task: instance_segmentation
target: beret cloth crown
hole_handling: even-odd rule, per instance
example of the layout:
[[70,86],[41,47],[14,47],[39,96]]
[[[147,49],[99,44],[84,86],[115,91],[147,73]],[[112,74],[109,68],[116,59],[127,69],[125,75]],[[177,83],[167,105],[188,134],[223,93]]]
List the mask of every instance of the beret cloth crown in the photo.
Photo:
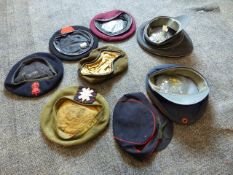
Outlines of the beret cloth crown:
[[142,158],[147,157],[156,151],[161,151],[159,150],[165,149],[170,142],[172,138],[173,132],[173,127],[172,123],[161,115],[159,111],[150,104],[148,100],[143,93],[133,93],[129,94],[126,94],[119,100],[114,109],[113,116],[113,134],[115,139],[120,147],[125,151],[135,157]]
[[87,87],[80,87],[75,86],[69,87],[57,91],[50,100],[45,106],[41,114],[40,121],[41,130],[49,140],[58,144],[65,146],[70,146],[77,145],[85,143],[90,140],[97,136],[100,132],[104,130],[108,124],[109,120],[109,107],[107,102],[102,95],[96,92],[92,89]]
[[61,61],[54,56],[50,54],[46,53],[35,53],[24,58],[15,64],[10,71],[7,76],[4,84],[6,89],[11,92],[18,95],[28,97],[37,97],[43,95],[56,87],[60,82],[63,76],[63,66]]
[[124,40],[128,38],[134,34],[136,29],[136,24],[134,19],[131,15],[124,11],[118,10],[114,10],[112,11],[106,12],[98,14],[91,20],[90,24],[90,28],[95,35],[101,39],[107,41],[120,41]]
[[49,49],[51,53],[55,55],[59,58],[63,60],[70,61],[77,61],[88,55],[91,51],[93,49],[97,48],[98,46],[98,39],[93,35],[89,29],[83,26],[70,26],[61,29],[54,33],[49,42]]
[[146,88],[148,95],[155,106],[159,108],[162,113],[172,121],[181,124],[191,124],[197,121],[202,115],[207,105],[209,92],[209,87],[207,82],[203,76],[197,71],[187,67],[179,65],[169,64],[164,64],[166,65],[157,66],[150,70],[147,75],[146,82]]
[[99,83],[111,78],[121,73],[126,70],[127,70],[128,64],[128,57],[126,53],[122,50],[116,47],[112,46],[103,46],[105,47],[98,48],[92,51],[89,56],[80,61],[80,67],[78,71],[79,76],[85,80],[91,83]]

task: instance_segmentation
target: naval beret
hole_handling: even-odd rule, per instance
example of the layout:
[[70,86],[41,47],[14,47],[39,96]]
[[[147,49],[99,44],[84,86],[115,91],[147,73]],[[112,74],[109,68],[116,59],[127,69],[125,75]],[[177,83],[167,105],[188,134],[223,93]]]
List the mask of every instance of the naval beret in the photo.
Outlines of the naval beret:
[[51,53],[55,55],[59,58],[63,60],[70,61],[76,61],[81,59],[86,56],[90,53],[92,49],[94,49],[98,47],[98,39],[93,35],[89,29],[83,26],[69,26],[61,29],[54,33],[49,42],[49,49]]
[[43,95],[56,87],[60,82],[63,76],[63,66],[61,61],[54,56],[48,53],[35,53],[24,58],[15,64],[9,72],[7,76],[4,84],[6,89],[11,92],[20,96],[31,97],[37,97]]
[[80,62],[80,67],[78,71],[79,76],[85,80],[91,83],[99,83],[111,78],[121,73],[127,69],[128,65],[128,58],[126,53],[122,50],[116,47],[112,46],[103,46],[105,47],[98,48],[92,51],[88,57],[83,58]]
[[106,12],[98,14],[91,20],[90,24],[90,28],[93,33],[98,37],[103,40],[108,41],[120,41],[124,40],[128,38],[134,34],[136,29],[136,25],[135,21],[132,16],[128,13],[124,11],[118,10],[114,10],[112,11]]
[[116,105],[114,109],[113,116],[113,134],[116,141],[121,148],[128,153],[133,156],[139,158],[144,158],[150,156],[153,152],[162,150],[166,148],[170,142],[172,138],[173,134],[173,123],[163,116],[148,100],[144,94],[139,92],[140,93],[134,93],[126,94],[120,98]]
[[188,125],[193,123],[199,119],[202,115],[206,107],[208,101],[209,91],[209,87],[207,82],[205,78],[200,73],[193,69],[180,65],[169,64],[167,65],[158,66],[149,71],[147,75],[146,82],[146,87],[148,95],[155,106],[159,108],[161,112],[171,120],[177,123]]
[[189,55],[192,51],[193,49],[193,45],[191,40],[189,36],[182,27],[181,21],[185,21],[187,19],[184,17],[175,17],[175,18],[164,16],[160,16],[142,24],[139,28],[137,32],[137,40],[140,46],[145,50],[153,54],[161,56],[170,57],[180,57]]
[[41,129],[45,136],[51,141],[64,146],[70,146],[82,144],[96,137],[99,133],[105,129],[109,121],[109,107],[107,102],[104,97],[95,91],[95,90],[88,87],[76,86],[68,87],[57,91],[52,97],[49,102],[45,105],[41,114],[40,123]]

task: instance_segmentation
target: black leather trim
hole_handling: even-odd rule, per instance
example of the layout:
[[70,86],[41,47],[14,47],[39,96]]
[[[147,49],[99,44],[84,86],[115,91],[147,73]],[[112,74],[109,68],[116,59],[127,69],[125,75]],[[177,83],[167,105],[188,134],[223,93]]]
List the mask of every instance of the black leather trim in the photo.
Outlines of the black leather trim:
[[[90,52],[94,49],[98,47],[98,40],[91,32],[88,28],[81,26],[71,26],[76,30],[72,32],[64,35],[61,34],[60,30],[54,33],[49,42],[49,48],[50,52],[59,58],[63,60],[71,61],[75,61],[79,60],[84,57],[88,56]],[[84,42],[87,43],[87,47],[83,48],[80,47],[80,44]]]

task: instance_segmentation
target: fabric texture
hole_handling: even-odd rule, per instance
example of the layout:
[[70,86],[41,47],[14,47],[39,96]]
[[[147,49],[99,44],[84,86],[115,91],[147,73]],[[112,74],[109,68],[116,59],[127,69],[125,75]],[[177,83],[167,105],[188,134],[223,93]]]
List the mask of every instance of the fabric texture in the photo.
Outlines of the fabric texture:
[[[226,175],[233,174],[233,123],[232,119],[233,93],[232,88],[233,76],[233,61],[232,57],[233,39],[233,25],[232,21],[233,9],[233,0],[153,0],[149,1],[133,0],[116,0],[112,1],[106,0],[69,0],[65,1],[57,0],[11,0],[7,1],[1,0],[0,5],[0,62],[0,129],[1,133],[0,140],[0,175],[30,175],[34,174],[43,175],[143,175],[175,175],[208,175],[217,174]],[[109,103],[110,109],[110,118],[109,127],[97,138],[85,144],[72,148],[61,147],[44,139],[43,135],[40,131],[40,124],[39,115],[43,107],[50,99],[53,93],[49,93],[42,98],[32,99],[19,97],[5,90],[3,84],[9,71],[18,60],[31,53],[42,51],[47,52],[49,39],[54,32],[63,26],[78,24],[84,26],[89,26],[90,21],[96,14],[117,8],[128,12],[134,16],[138,27],[144,22],[161,15],[174,16],[185,15],[190,18],[185,29],[193,42],[194,49],[191,55],[177,59],[160,57],[152,55],[140,48],[136,40],[136,34],[124,42],[118,42],[113,45],[120,48],[126,52],[129,58],[128,62],[129,66],[127,72],[101,84],[90,86],[104,96]],[[145,80],[147,72],[158,64],[181,64],[198,70],[209,82],[211,91],[207,108],[202,118],[193,125],[187,126],[174,124],[174,136],[167,148],[144,161],[138,161],[121,151],[113,139],[112,128],[112,114],[114,107],[118,100],[123,94],[141,91],[146,95]],[[64,77],[58,88],[64,88],[68,86],[83,85],[88,83],[77,77],[77,64],[64,62]],[[99,46],[105,46],[106,42],[100,41]]]

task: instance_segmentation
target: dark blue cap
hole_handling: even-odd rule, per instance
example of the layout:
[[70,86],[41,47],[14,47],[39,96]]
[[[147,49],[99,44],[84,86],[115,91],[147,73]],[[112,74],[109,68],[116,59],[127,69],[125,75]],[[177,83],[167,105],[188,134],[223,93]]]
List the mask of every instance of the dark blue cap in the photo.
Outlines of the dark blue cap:
[[[161,112],[167,117],[174,122],[187,125],[187,124],[191,124],[198,120],[202,115],[206,108],[208,100],[209,91],[209,87],[207,82],[201,74],[195,70],[184,66],[172,64],[166,64],[164,65],[158,66],[149,71],[146,78],[146,88],[148,95],[155,106],[158,107]],[[156,87],[156,82],[159,76],[164,75],[169,75],[167,74],[175,76],[180,75],[188,78],[194,82],[197,87],[198,91],[192,94],[181,94],[165,93],[160,91],[158,87]]]
[[143,93],[132,93],[130,94],[126,94],[121,98],[119,100],[115,107],[113,115],[113,134],[115,139],[121,148],[128,153],[135,157],[142,158],[147,157],[156,151],[159,151],[165,148],[170,142],[172,138],[173,134],[173,127],[172,122],[163,117],[161,113],[154,107],[150,103],[146,97]]
[[63,76],[64,71],[62,62],[54,56],[48,53],[35,53],[24,58],[15,64],[10,71],[7,76],[4,84],[6,89],[11,92],[20,96],[31,97],[37,97],[43,95],[56,87],[60,82]]

